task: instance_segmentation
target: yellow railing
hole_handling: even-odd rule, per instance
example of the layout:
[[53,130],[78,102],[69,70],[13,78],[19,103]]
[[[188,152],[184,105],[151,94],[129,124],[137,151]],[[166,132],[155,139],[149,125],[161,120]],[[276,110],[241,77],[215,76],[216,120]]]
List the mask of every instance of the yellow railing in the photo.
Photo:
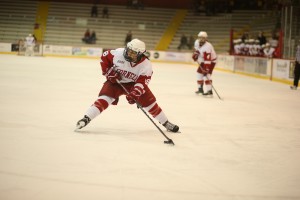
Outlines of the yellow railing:
[[180,26],[185,17],[187,13],[187,10],[177,10],[175,15],[167,28],[161,39],[155,49],[156,50],[167,50],[171,42],[173,37],[175,36],[176,32]]
[[49,2],[39,2],[36,16],[35,26],[34,33],[38,41],[43,41],[44,38],[44,34],[46,30],[47,21],[49,6]]

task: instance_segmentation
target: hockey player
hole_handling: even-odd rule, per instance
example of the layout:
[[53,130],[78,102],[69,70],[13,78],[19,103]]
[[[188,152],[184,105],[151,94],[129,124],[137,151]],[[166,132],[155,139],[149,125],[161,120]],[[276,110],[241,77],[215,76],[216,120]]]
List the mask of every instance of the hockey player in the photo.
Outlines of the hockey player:
[[[194,48],[195,50],[192,56],[193,60],[197,62],[198,62],[199,66],[197,70],[197,78],[198,90],[194,93],[198,94],[209,95],[213,95],[212,88],[212,81],[211,76],[216,63],[217,57],[216,53],[212,44],[207,41],[207,37],[208,37],[207,33],[203,31],[202,31],[198,33],[198,38],[195,42]],[[204,83],[206,87],[206,91],[205,93],[203,87]]]
[[250,55],[250,39],[245,39],[245,42],[243,48],[243,55],[248,56]]
[[293,90],[297,90],[299,82],[300,72],[300,40],[298,40],[298,44],[296,48],[295,62],[294,75],[293,85],[289,87]]
[[273,47],[271,47],[269,43],[266,43],[265,46],[264,50],[263,48],[264,56],[264,57],[271,58],[272,58],[275,50]]
[[234,40],[234,55],[242,55],[242,50],[241,46],[242,40],[241,39],[238,39]]
[[33,34],[29,34],[25,39],[25,48],[26,48],[25,52],[25,56],[34,56],[35,38],[34,40],[34,37],[31,35]]
[[[137,102],[161,124],[169,131],[174,132],[178,132],[179,128],[178,126],[169,122],[165,114],[157,103],[156,98],[148,86],[152,76],[152,65],[145,55],[146,51],[145,43],[138,39],[134,39],[128,43],[125,48],[118,48],[114,50],[109,50],[104,52],[101,57],[100,62],[102,73],[107,79],[102,88],[96,100],[87,110],[83,118],[77,122],[77,126],[76,130],[83,128],[92,120],[103,112],[110,104],[117,105],[120,96],[125,95],[129,104],[134,104]],[[119,82],[130,92],[127,94],[118,82]]]
[[255,40],[253,39],[249,39],[249,56],[256,56],[257,52],[256,54]]
[[255,56],[261,56],[262,48],[261,44],[260,46],[260,41],[256,39],[255,42],[254,48],[254,52]]

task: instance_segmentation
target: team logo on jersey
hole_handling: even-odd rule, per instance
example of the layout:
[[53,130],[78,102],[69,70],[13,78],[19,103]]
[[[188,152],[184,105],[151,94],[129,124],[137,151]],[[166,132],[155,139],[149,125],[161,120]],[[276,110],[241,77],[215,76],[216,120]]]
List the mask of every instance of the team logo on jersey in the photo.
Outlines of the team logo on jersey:
[[106,52],[103,52],[103,56],[107,56],[109,52],[108,51],[104,51]]
[[138,77],[137,75],[131,72],[125,70],[117,69],[117,72],[122,75],[122,76],[126,78],[131,79],[134,81],[136,81]]
[[145,80],[145,84],[148,85],[150,81],[150,78],[146,79]]
[[119,63],[124,64],[125,62],[126,61],[118,60],[117,63]]

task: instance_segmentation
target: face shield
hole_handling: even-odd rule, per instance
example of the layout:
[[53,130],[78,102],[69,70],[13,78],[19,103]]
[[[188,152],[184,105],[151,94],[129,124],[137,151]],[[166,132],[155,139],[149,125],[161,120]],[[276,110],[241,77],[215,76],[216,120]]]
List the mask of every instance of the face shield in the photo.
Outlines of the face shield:
[[126,61],[131,62],[135,62],[135,63],[140,61],[144,55],[145,51],[146,53],[145,47],[145,43],[137,39],[134,39],[128,43],[124,50],[124,51],[123,55]]

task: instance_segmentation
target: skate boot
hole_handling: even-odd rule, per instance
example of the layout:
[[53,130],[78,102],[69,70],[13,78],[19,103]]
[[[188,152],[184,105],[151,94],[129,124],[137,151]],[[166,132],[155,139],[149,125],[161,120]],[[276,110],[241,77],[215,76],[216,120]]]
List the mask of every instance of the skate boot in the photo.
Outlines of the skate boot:
[[209,90],[205,93],[203,93],[204,96],[211,97],[213,94],[212,90]]
[[202,87],[198,89],[199,90],[194,93],[198,94],[203,94],[204,92]]
[[77,122],[76,129],[77,130],[78,130],[86,126],[91,120],[86,114],[84,117],[85,118],[83,118]]
[[173,124],[168,121],[163,124],[163,125],[167,130],[175,133],[179,131],[179,127],[177,125]]
[[289,87],[293,90],[297,90],[297,87],[295,86],[291,86]]

